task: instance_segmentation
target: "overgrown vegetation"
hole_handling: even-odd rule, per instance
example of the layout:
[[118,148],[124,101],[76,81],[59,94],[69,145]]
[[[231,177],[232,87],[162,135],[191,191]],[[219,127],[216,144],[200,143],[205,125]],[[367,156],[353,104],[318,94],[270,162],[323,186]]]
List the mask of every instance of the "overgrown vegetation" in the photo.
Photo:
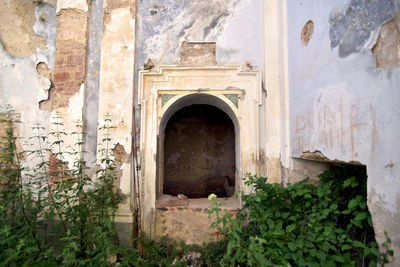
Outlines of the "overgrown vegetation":
[[[45,135],[42,127],[38,126],[34,128],[37,135],[30,139],[33,150],[23,153],[27,161],[36,165],[31,169],[22,166],[20,159],[22,155],[17,150],[14,128],[18,122],[12,111],[8,111],[0,122],[5,130],[0,146],[0,261],[1,265],[48,266],[66,265],[70,266],[93,265],[112,265],[108,262],[117,261],[125,265],[135,265],[140,261],[136,250],[121,248],[119,244],[114,220],[120,196],[114,187],[116,176],[116,163],[112,155],[109,131],[111,127],[110,119],[106,118],[104,126],[100,129],[103,133],[100,166],[97,171],[96,180],[88,177],[86,164],[83,158],[83,135],[81,123],[77,122],[77,131],[71,134],[76,141],[73,149],[69,149],[65,146],[64,139],[68,134],[64,132],[60,116],[55,117],[52,127],[54,131],[50,132],[49,136]],[[73,164],[67,164],[65,157],[74,158]]]
[[380,253],[374,238],[371,217],[366,205],[366,176],[365,167],[344,166],[335,168],[320,175],[320,185],[307,184],[307,180],[285,187],[278,184],[268,184],[266,178],[248,175],[246,184],[253,189],[253,193],[241,196],[245,204],[235,219],[232,214],[227,213],[219,215],[218,200],[214,198],[212,212],[216,212],[218,217],[214,225],[226,238],[226,251],[219,263],[223,266],[358,266],[374,266],[388,262],[388,256],[394,253],[388,249],[389,240],[383,245],[386,249],[386,253]]
[[[69,134],[65,133],[59,116],[55,117],[50,134],[46,135],[41,125],[34,128],[36,134],[30,140],[33,150],[18,153],[15,127],[19,122],[12,110],[0,117],[1,132],[0,147],[0,265],[11,266],[73,266],[92,265],[109,266],[113,265],[132,266],[222,266],[367,266],[384,265],[393,252],[389,250],[390,238],[383,246],[385,253],[380,253],[375,242],[371,219],[366,204],[366,169],[346,166],[338,167],[321,174],[320,185],[307,184],[307,180],[285,187],[278,184],[268,184],[266,178],[248,175],[246,183],[252,189],[252,193],[241,195],[245,206],[236,213],[221,213],[217,196],[210,196],[211,204],[210,213],[216,213],[218,219],[212,224],[224,238],[218,242],[199,246],[189,246],[163,238],[157,243],[145,238],[140,241],[141,251],[120,247],[115,224],[115,215],[121,197],[114,185],[116,180],[116,163],[112,154],[110,134],[111,122],[107,117],[104,126],[100,129],[103,133],[100,152],[102,156],[94,179],[88,176],[89,171],[84,160],[82,125],[78,121],[76,132],[70,134],[76,139],[75,149],[68,149],[63,141]],[[23,166],[21,159],[35,166],[30,169]],[[73,165],[66,161],[73,158]]]

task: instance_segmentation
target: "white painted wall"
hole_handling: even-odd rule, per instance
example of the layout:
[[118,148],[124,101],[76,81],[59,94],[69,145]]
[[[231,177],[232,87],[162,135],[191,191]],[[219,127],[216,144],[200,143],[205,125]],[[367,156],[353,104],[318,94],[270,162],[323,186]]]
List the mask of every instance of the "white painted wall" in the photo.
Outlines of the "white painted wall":
[[[288,59],[290,98],[290,151],[292,157],[299,157],[306,151],[319,151],[331,160],[339,160],[347,162],[355,161],[367,166],[368,178],[368,206],[371,212],[378,243],[385,241],[384,230],[388,231],[397,257],[400,258],[400,171],[400,155],[399,151],[400,143],[398,136],[400,129],[400,67],[378,71],[370,45],[379,30],[379,27],[371,33],[369,42],[352,41],[363,44],[359,51],[344,57],[339,57],[338,48],[331,48],[329,18],[332,12],[339,12],[351,1],[298,1],[287,1]],[[308,45],[301,44],[300,35],[303,27],[308,20],[314,21],[314,33]],[[400,259],[397,259],[392,265],[400,264]]]

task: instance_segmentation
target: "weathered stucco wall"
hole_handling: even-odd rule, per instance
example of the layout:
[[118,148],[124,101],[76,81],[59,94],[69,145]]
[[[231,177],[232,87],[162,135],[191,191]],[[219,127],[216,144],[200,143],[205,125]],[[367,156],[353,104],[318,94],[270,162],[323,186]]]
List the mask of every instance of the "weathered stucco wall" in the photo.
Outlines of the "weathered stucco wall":
[[[18,124],[18,132],[19,136],[23,137],[20,142],[24,149],[34,149],[35,147],[25,146],[27,139],[23,139],[34,135],[32,128],[38,124],[48,131],[50,113],[40,109],[40,102],[47,100],[48,96],[48,92],[51,87],[52,72],[54,68],[55,48],[57,21],[55,7],[45,2],[34,4],[33,1],[16,1],[3,1],[0,13],[0,112],[4,111],[4,105],[10,105],[23,123]],[[30,165],[35,162],[29,161]]]
[[216,41],[217,50],[216,56],[218,64],[242,64],[259,69],[263,69],[263,18],[262,14],[263,0],[222,0],[180,1],[169,0],[165,1],[138,1],[137,54],[137,68],[141,70],[149,58],[157,65],[178,64],[180,46],[183,41]]
[[[400,79],[399,59],[398,24],[399,1],[390,0],[386,1],[344,0],[340,1],[290,1],[287,5],[288,71],[290,95],[290,126],[291,157],[308,158],[320,160],[335,160],[366,165],[368,174],[368,206],[372,215],[376,235],[378,243],[385,241],[384,231],[388,231],[395,251],[395,260],[391,266],[398,266],[400,262],[400,184],[399,174],[400,154],[398,150],[400,144],[397,134],[400,130],[400,93],[399,89]],[[302,30],[309,20],[313,22],[314,28],[308,44],[301,41]],[[386,26],[389,21],[397,22]],[[390,61],[388,65],[382,64],[386,61]],[[378,52],[379,58],[375,56]]]
[[[121,1],[104,0],[103,7],[104,11],[103,20],[103,28],[101,46],[100,81],[99,87],[98,110],[98,118],[99,126],[102,126],[107,116],[112,120],[111,126],[116,127],[110,131],[110,136],[113,148],[119,148],[115,152],[123,157],[116,158],[120,161],[119,170],[119,187],[122,193],[125,197],[125,201],[120,204],[117,221],[122,222],[132,222],[132,173],[131,165],[132,161],[131,153],[132,149],[133,109],[134,63],[135,45],[135,10],[136,1],[132,0],[119,0]],[[101,141],[104,137],[103,133],[99,132],[97,137],[99,143],[105,143]],[[97,153],[97,160],[101,159],[101,154]],[[98,150],[104,148],[102,147],[98,147]]]
[[[143,228],[154,237],[154,232],[166,234],[175,231],[173,220],[190,217],[193,210],[156,210],[157,136],[163,111],[160,100],[163,94],[175,94],[176,100],[186,94],[200,93],[199,88],[214,90],[210,94],[223,99],[221,91],[237,94],[240,104],[236,107],[226,99],[243,127],[235,142],[241,144],[236,172],[250,171],[268,175],[270,182],[294,182],[308,175],[314,176],[328,166],[324,162],[336,161],[366,165],[368,173],[368,205],[372,214],[378,243],[384,242],[384,230],[388,231],[397,257],[393,265],[400,265],[400,180],[398,168],[400,163],[399,142],[396,135],[400,129],[400,57],[400,0],[370,1],[365,0],[313,1],[248,0],[176,1],[92,0],[49,0],[45,1],[5,0],[0,11],[0,105],[11,104],[23,123],[18,132],[23,137],[33,136],[31,128],[37,122],[49,132],[53,116],[60,112],[67,132],[75,131],[75,120],[83,120],[88,134],[86,139],[90,162],[96,158],[96,142],[102,139],[96,128],[102,125],[107,114],[111,116],[114,155],[118,161],[118,186],[125,197],[117,221],[131,223],[133,204],[133,154],[138,148],[133,146],[133,135],[143,144],[138,167],[142,164],[141,196],[143,201]],[[200,215],[202,228],[208,224],[203,210]],[[147,72],[142,74],[143,84],[138,83],[139,73],[146,65]],[[65,146],[73,145],[75,141],[71,138],[66,140]],[[259,75],[264,72],[265,65],[264,86]],[[162,65],[177,65],[181,67],[159,67]],[[71,164],[73,159],[63,159]],[[239,64],[231,66],[220,64]]]

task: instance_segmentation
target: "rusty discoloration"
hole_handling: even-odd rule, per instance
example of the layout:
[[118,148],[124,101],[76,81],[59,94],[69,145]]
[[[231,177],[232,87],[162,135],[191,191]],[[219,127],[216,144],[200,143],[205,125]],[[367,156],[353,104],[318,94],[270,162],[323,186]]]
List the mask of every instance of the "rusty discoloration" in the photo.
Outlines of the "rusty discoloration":
[[216,42],[188,42],[184,41],[181,46],[180,55],[180,61],[181,65],[190,66],[201,66],[216,65]]
[[376,65],[377,69],[385,69],[400,66],[400,32],[395,20],[393,19],[388,22],[382,25],[380,29],[379,35],[377,41],[375,45],[372,49],[372,53],[374,54],[376,61]]

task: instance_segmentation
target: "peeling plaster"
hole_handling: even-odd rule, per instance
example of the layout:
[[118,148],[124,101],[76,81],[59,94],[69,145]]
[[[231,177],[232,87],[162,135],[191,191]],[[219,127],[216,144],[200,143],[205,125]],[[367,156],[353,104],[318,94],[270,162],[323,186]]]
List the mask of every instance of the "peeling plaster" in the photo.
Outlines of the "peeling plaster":
[[351,0],[349,4],[339,10],[340,9],[333,9],[330,15],[329,21],[330,25],[329,34],[332,48],[339,47],[339,51],[338,52],[340,57],[345,57],[351,54],[360,52],[369,39],[372,32],[378,29],[381,24],[393,18],[395,7],[394,0],[377,1],[363,0]]
[[100,80],[99,113],[99,122],[101,126],[106,114],[109,113],[112,117],[112,124],[119,128],[112,129],[113,142],[122,144],[129,155],[131,148],[131,137],[132,107],[133,75],[134,53],[134,35],[135,23],[130,13],[129,7],[125,8],[119,8],[111,10],[110,21],[103,33],[103,37],[101,54],[102,56]]
[[374,47],[372,48],[372,52],[376,59],[376,65],[378,69],[383,69],[392,68],[400,65],[400,30],[396,23],[394,19],[381,26],[379,33],[379,36]]
[[50,69],[54,69],[54,63],[56,46],[57,24],[57,17],[56,12],[54,7],[49,4],[44,4],[42,3],[35,6],[35,14],[36,20],[34,26],[33,24],[33,29],[36,34],[43,37],[46,41],[46,46],[47,50],[44,52],[37,48],[37,53],[46,58],[46,63]]
[[[126,155],[130,155],[132,148],[132,131],[133,97],[135,53],[135,18],[132,7],[135,1],[130,0],[124,2],[128,3],[112,9],[107,8],[108,3],[104,2],[104,20],[101,45],[101,56],[99,94],[98,102],[99,107],[98,114],[98,122],[101,127],[103,125],[106,114],[110,114],[114,129],[110,129],[110,135],[113,147],[117,144],[124,148]],[[119,187],[123,194],[131,196],[131,156],[130,160],[123,163],[120,168],[121,173]],[[130,200],[119,204],[118,214],[116,220],[122,222],[132,222],[132,213]],[[99,132],[97,138],[100,144],[103,137],[102,132]],[[98,151],[97,156],[98,161],[101,157]]]
[[[18,134],[22,139],[21,145],[23,150],[33,150],[37,148],[37,144],[28,138],[34,136],[33,127],[39,125],[44,128],[42,134],[47,135],[49,127],[49,117],[50,113],[39,109],[39,103],[44,100],[48,99],[48,95],[51,84],[51,69],[54,63],[55,41],[55,35],[57,24],[57,20],[55,10],[51,5],[44,3],[33,4],[33,2],[25,1],[6,1],[0,12],[7,12],[7,15],[1,16],[6,19],[8,23],[0,23],[9,30],[9,35],[4,35],[0,34],[3,38],[11,38],[6,41],[16,42],[13,54],[24,57],[16,57],[8,53],[0,43],[0,105],[2,110],[4,105],[8,104],[12,106],[16,113],[20,114],[20,119],[23,123],[19,124]],[[23,164],[30,166],[35,166],[37,159],[29,157]],[[7,5],[13,5],[12,13],[8,12]],[[44,40],[37,43],[38,39]],[[22,29],[23,36],[20,34]],[[12,24],[9,23],[13,20]]]
[[138,25],[137,56],[137,65],[140,69],[149,57],[155,65],[166,64],[179,64],[179,46],[184,41],[217,41],[217,63],[220,56],[223,63],[243,63],[248,60],[261,67],[262,42],[262,11],[262,1],[238,0],[187,1],[181,2],[170,0],[163,2],[162,7],[156,8],[157,14],[150,15],[156,1],[138,1]]
[[[291,156],[298,158],[310,158],[307,152],[318,151],[331,162],[360,163],[367,166],[368,206],[371,212],[377,241],[385,241],[384,229],[392,240],[399,240],[400,232],[398,221],[400,210],[398,203],[400,183],[398,167],[400,163],[398,131],[400,131],[400,89],[400,68],[376,68],[376,59],[371,49],[379,38],[378,34],[393,17],[397,11],[394,0],[378,1],[358,0],[327,2],[298,0],[288,5],[288,69],[290,100],[290,130]],[[313,41],[305,48],[297,38],[305,20],[312,19],[315,25]],[[400,243],[394,246],[395,260],[391,265],[400,266]],[[394,35],[386,35],[392,39]]]
[[[61,151],[75,152],[79,151],[77,143],[77,136],[72,134],[72,132],[78,132],[82,129],[77,128],[77,124],[82,124],[82,112],[84,100],[84,95],[85,87],[83,83],[82,83],[77,93],[73,95],[69,98],[68,106],[64,107],[60,107],[56,109],[51,112],[50,121],[50,132],[57,132],[57,126],[53,123],[62,123],[63,125],[59,127],[58,131],[63,131],[67,133],[67,135],[63,136],[63,141]],[[68,163],[68,168],[73,169],[75,161],[77,156],[72,153],[65,153],[62,158],[57,158],[60,160]],[[55,140],[55,136],[49,135],[49,144],[53,143]],[[58,152],[58,147],[53,147],[52,149],[53,153]],[[57,116],[61,117],[58,121]]]
[[[48,119],[50,114],[39,109],[39,102],[47,98],[49,89],[51,84],[47,78],[38,74],[36,70],[36,62],[37,58],[33,55],[29,58],[16,58],[8,54],[0,43],[0,112],[6,104],[11,105],[15,112],[20,114],[20,119],[23,123],[19,124],[18,132],[21,137],[26,138],[34,136],[32,128],[37,124],[47,129],[49,124]],[[23,150],[32,149],[37,146],[26,146],[25,142],[21,142]],[[26,162],[34,167],[35,161]]]
[[308,20],[310,21],[307,21],[303,28],[301,32],[301,40],[304,45],[307,46],[313,34],[314,30],[314,24],[312,20]]
[[14,56],[21,57],[28,57],[36,52],[38,48],[42,50],[46,50],[46,43],[45,39],[34,32],[33,26],[35,23],[35,6],[32,1],[14,0],[4,0],[0,10],[0,39],[6,51]]

